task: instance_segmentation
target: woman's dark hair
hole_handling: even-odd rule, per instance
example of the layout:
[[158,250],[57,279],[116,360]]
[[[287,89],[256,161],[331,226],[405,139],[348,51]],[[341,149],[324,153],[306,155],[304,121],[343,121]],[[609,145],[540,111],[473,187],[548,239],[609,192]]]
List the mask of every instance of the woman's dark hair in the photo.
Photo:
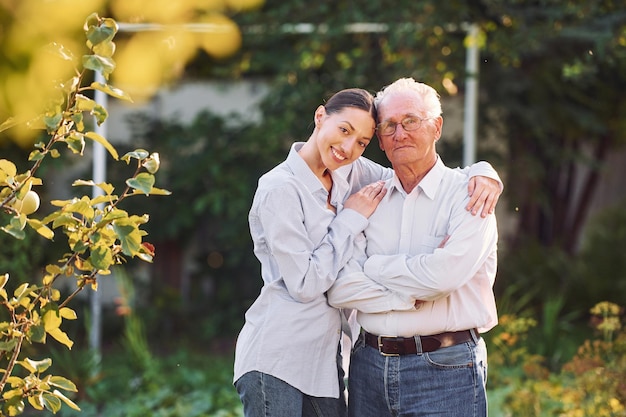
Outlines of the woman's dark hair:
[[366,90],[358,88],[350,88],[348,89],[340,90],[328,99],[328,101],[324,104],[327,114],[331,114],[339,112],[344,109],[350,107],[364,110],[370,113],[376,124],[377,122],[377,112],[374,103],[374,97]]

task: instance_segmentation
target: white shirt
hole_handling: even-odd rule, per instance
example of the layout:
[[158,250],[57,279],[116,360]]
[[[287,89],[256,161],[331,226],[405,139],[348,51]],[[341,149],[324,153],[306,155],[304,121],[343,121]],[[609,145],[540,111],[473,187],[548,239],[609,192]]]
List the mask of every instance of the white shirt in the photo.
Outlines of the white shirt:
[[[357,244],[354,239],[362,239],[362,233],[369,221],[352,209],[342,210],[344,201],[351,193],[376,180],[391,178],[394,172],[362,157],[350,165],[334,170],[331,202],[337,209],[337,215],[327,208],[327,191],[297,152],[304,143],[295,143],[286,160],[260,178],[249,215],[250,230],[254,245],[254,252],[261,264],[261,274],[264,284],[258,297],[246,313],[246,321],[238,337],[235,353],[234,382],[248,371],[257,371],[269,374],[286,382],[307,395],[339,398],[339,391],[336,356],[340,338],[342,321],[340,311],[329,305],[325,293],[333,285],[340,271],[352,257]],[[400,303],[407,309],[414,303],[405,297],[392,294],[369,302],[376,311],[387,310]],[[472,165],[471,175],[482,175],[498,179],[497,173],[486,162]],[[379,286],[381,292],[390,292]]]
[[[467,195],[467,176],[458,171],[446,168],[439,158],[437,163],[414,189],[407,195],[396,176],[387,182],[388,192],[372,216],[365,232],[367,243],[366,251],[344,269],[327,297],[333,306],[358,309],[357,322],[367,331],[374,334],[407,337],[478,328],[482,333],[497,325],[497,315],[493,286],[496,274],[498,233],[495,215],[490,215],[486,218],[471,215],[465,208],[469,199]],[[387,311],[379,310],[382,298],[396,305]],[[412,299],[426,301],[417,309],[406,305]],[[443,248],[437,248],[448,234],[449,239]],[[383,285],[386,289],[381,291],[377,284]]]

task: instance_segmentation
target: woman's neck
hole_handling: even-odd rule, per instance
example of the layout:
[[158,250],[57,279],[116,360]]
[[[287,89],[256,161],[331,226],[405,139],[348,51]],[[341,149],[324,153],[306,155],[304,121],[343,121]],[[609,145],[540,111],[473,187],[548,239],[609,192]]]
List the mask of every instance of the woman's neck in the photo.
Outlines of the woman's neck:
[[326,174],[331,175],[327,168],[323,163],[317,147],[316,147],[314,142],[310,138],[301,148],[298,152],[299,154],[307,164],[314,174],[321,180]]

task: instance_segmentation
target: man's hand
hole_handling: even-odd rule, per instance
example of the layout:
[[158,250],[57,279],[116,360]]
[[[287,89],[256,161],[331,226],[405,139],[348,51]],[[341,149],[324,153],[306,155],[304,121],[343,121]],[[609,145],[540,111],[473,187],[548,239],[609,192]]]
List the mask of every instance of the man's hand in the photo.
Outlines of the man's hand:
[[489,214],[493,213],[498,200],[502,192],[499,182],[491,178],[480,176],[476,176],[469,179],[468,191],[470,198],[470,200],[466,208],[472,215],[476,215],[482,206],[481,217],[485,217]]

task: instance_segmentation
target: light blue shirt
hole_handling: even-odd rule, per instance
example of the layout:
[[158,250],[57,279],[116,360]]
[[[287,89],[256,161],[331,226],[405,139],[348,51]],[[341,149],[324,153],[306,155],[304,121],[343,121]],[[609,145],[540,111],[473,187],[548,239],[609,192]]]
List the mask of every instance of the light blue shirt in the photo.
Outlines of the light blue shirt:
[[[258,297],[246,313],[246,321],[238,337],[235,354],[234,381],[249,371],[257,371],[269,374],[284,381],[306,394],[319,397],[339,397],[338,375],[336,358],[341,332],[341,312],[327,303],[326,292],[334,283],[340,271],[352,257],[357,243],[369,220],[352,209],[343,209],[343,202],[353,192],[374,181],[391,178],[393,171],[362,157],[350,165],[336,170],[332,173],[333,182],[331,202],[337,209],[337,214],[327,208],[327,191],[297,152],[304,143],[296,143],[292,147],[286,160],[260,178],[249,215],[250,230],[254,246],[254,252],[261,264],[262,288]],[[473,165],[471,174],[499,178],[489,164],[481,163]],[[385,296],[378,298],[377,310],[389,308],[389,303],[396,303]]]
[[331,202],[337,209],[337,215],[327,208],[327,191],[297,152],[303,144],[295,143],[286,160],[260,178],[249,215],[250,230],[254,245],[254,252],[261,264],[261,274],[264,284],[257,299],[246,313],[246,321],[236,343],[234,380],[252,370],[270,374],[288,383],[306,394],[321,397],[339,397],[339,392],[336,356],[341,332],[341,312],[328,304],[325,293],[332,286],[339,272],[353,255],[354,240],[368,224],[368,219],[352,209],[343,209],[343,202],[356,188],[390,176],[393,172],[365,158],[360,158],[350,165],[334,171]]

